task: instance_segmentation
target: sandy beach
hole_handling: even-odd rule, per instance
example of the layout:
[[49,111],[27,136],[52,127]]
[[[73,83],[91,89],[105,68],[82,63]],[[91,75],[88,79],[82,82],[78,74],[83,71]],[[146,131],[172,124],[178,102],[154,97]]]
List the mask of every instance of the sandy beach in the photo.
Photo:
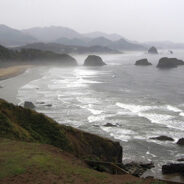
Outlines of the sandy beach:
[[19,66],[12,66],[4,68],[0,68],[0,80],[2,80],[17,76],[17,75],[21,74],[26,71],[26,69],[30,68],[31,67],[33,66],[29,65],[21,65]]
[[12,103],[17,104],[19,103],[19,100],[16,98],[18,90],[21,86],[23,86],[29,82],[33,80],[35,80],[41,77],[41,74],[45,71],[47,67],[43,67],[37,66],[38,67],[33,67],[30,65],[18,65],[20,66],[16,66],[5,68],[1,68],[0,71],[0,98],[7,100],[7,101]]

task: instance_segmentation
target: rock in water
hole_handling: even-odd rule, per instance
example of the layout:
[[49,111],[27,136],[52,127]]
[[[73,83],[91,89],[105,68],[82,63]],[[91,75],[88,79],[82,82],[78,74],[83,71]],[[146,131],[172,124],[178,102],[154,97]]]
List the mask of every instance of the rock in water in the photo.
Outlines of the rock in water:
[[172,164],[163,165],[162,168],[162,173],[164,174],[168,174],[179,173],[184,174],[184,164],[180,163],[170,163]]
[[102,66],[107,64],[105,63],[104,63],[102,59],[101,58],[101,57],[94,55],[89,55],[86,59],[84,63],[84,66]]
[[135,65],[145,66],[152,65],[150,62],[149,63],[147,59],[142,59],[137,61],[136,61]]
[[108,123],[103,126],[108,127],[116,127],[118,126],[111,123]]
[[156,48],[154,47],[152,47],[148,49],[148,53],[151,54],[158,54],[158,52]]
[[35,108],[35,106],[32,102],[26,101],[24,103],[24,108],[33,109]]
[[179,65],[184,65],[184,62],[183,61],[176,58],[169,58],[165,57],[160,59],[158,64],[157,67],[160,68],[173,68],[178,66]]
[[178,140],[177,144],[183,146],[184,146],[184,138],[182,138]]
[[179,158],[181,159],[177,159],[177,161],[182,162],[184,161],[184,158]]
[[170,137],[166,136],[159,136],[157,137],[153,137],[149,139],[151,139],[163,141],[174,141],[174,139]]

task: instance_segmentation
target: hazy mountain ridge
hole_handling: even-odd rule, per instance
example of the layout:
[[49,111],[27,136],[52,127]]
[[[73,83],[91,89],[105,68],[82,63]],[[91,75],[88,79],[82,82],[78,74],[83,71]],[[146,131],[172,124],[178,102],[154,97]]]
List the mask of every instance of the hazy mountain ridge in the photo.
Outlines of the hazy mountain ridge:
[[[115,50],[113,49],[120,50],[124,49],[127,50],[135,50],[146,49],[141,45],[132,43],[124,39],[120,35],[113,33],[115,34],[110,34],[99,32],[90,33],[82,34],[74,30],[69,28],[56,26],[44,27],[38,27],[27,29],[21,31],[4,26],[6,28],[4,32],[5,32],[7,36],[0,35],[0,44],[7,46],[19,46],[32,43],[39,42],[54,42],[62,44],[62,45],[79,46],[87,47],[96,46],[108,47],[110,49]],[[0,27],[0,33],[3,29],[3,26]],[[105,48],[102,49],[105,50]]]
[[95,32],[83,34],[79,33],[74,30],[69,28],[52,26],[51,27],[37,28],[33,28],[25,30],[22,31],[35,37],[39,40],[43,42],[54,42],[66,45],[81,46],[87,47],[99,45],[98,46],[108,47],[112,49],[116,49],[121,50],[123,49],[128,50],[139,50],[146,49],[141,45],[132,43],[126,40],[121,36],[117,34],[110,34],[99,32]]
[[118,54],[122,53],[116,50],[111,49],[107,47],[99,46],[91,46],[89,47],[81,46],[65,45],[57,43],[50,43],[36,42],[38,43],[28,44],[27,45],[15,48],[15,49],[19,50],[24,49],[36,49],[44,51],[51,51],[57,53],[62,54],[66,53],[67,54],[71,53],[78,54],[95,53],[104,54]]
[[20,31],[9,27],[5,25],[0,25],[0,44],[3,45],[8,46],[12,46],[23,45],[28,43],[32,43],[38,40],[36,39],[30,35],[24,33]]
[[99,37],[97,38],[85,40],[79,39],[75,39],[61,38],[57,40],[54,41],[57,43],[58,43],[66,45],[84,46],[86,47],[95,46],[99,46],[108,47],[108,48],[122,51],[123,50],[146,50],[146,47],[142,45],[141,44],[128,42],[128,41],[122,38],[122,39],[116,41],[112,41],[104,37]]
[[93,32],[82,34],[85,36],[89,38],[94,38],[103,37],[108,39],[112,41],[116,41],[122,38],[124,38],[120,35],[115,33],[109,34],[101,32],[97,32],[99,31],[95,32]]
[[60,38],[60,37],[71,38],[79,38],[84,37],[81,34],[72,29],[64,27],[56,26],[51,26],[47,27],[36,27],[28,29],[22,30],[22,32],[26,33],[33,36],[34,37],[41,41],[48,42],[50,42]]

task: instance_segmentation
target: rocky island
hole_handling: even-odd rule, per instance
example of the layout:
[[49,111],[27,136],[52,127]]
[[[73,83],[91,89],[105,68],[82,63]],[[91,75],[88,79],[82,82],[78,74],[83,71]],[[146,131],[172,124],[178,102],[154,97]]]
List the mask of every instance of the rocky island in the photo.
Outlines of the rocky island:
[[184,61],[180,60],[176,58],[169,58],[165,57],[160,59],[158,64],[157,67],[160,68],[164,68],[162,69],[167,68],[174,68],[180,65],[184,65]]
[[177,143],[178,145],[183,146],[184,146],[184,138],[182,138],[178,140]]
[[137,61],[136,61],[135,65],[142,66],[147,66],[152,65],[150,62],[149,63],[147,59],[142,59]]
[[104,63],[101,57],[94,55],[90,55],[85,59],[84,66],[103,66],[107,64],[105,63]]
[[148,49],[148,54],[158,54],[158,52],[156,48],[157,47],[152,47]]

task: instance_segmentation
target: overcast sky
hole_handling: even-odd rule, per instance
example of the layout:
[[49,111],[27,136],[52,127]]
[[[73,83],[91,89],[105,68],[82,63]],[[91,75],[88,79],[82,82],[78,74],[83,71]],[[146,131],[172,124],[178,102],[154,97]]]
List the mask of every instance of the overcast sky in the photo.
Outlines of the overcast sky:
[[20,29],[38,26],[48,26],[52,25],[69,27],[74,29],[79,32],[83,33],[95,31],[100,31],[110,33],[117,33],[131,40],[144,41],[148,41],[153,40],[157,41],[162,40],[169,40],[179,42],[184,42],[184,0],[0,0],[0,24],[5,24],[12,27]]

